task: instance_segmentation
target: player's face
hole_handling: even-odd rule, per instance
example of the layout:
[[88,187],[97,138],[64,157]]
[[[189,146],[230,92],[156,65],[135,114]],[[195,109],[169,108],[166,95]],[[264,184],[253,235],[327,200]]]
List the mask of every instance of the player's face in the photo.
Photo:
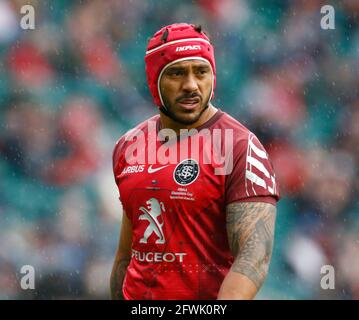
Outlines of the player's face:
[[160,88],[163,101],[166,108],[172,119],[184,125],[188,125],[196,123],[200,118],[202,114],[207,108],[212,89],[213,75],[209,64],[200,60],[188,60],[186,61],[178,62],[166,68],[160,80]]

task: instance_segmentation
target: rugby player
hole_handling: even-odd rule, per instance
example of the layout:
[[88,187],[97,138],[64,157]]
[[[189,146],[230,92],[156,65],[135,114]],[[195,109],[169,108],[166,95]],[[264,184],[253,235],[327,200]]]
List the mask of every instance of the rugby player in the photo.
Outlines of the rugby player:
[[[155,103],[158,107],[159,114],[146,120],[120,138],[113,151],[113,170],[123,209],[123,214],[119,244],[111,276],[111,298],[119,299],[253,299],[262,285],[267,275],[271,258],[275,226],[276,204],[279,199],[278,187],[268,154],[255,135],[239,122],[211,103],[216,83],[216,72],[214,49],[207,34],[198,26],[182,23],[162,27],[149,41],[145,57],[147,81]],[[214,159],[224,152],[226,161],[220,163]],[[199,136],[203,139],[192,140],[188,145],[189,140]],[[197,152],[191,152],[197,147]]]

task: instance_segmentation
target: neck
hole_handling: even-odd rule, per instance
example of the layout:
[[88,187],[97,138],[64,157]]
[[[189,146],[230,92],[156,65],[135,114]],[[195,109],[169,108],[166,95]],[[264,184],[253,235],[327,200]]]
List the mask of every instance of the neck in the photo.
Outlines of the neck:
[[206,122],[214,116],[218,109],[214,107],[210,102],[208,108],[204,111],[200,117],[195,123],[187,125],[183,124],[180,123],[175,121],[166,115],[162,112],[160,112],[160,128],[163,129],[167,128],[175,131],[177,135],[179,135],[181,129],[186,129],[188,130],[196,128],[200,126]]

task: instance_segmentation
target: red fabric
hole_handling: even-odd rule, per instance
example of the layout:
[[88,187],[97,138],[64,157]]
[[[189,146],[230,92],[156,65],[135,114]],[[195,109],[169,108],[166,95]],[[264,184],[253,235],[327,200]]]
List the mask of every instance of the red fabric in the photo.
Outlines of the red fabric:
[[[241,139],[238,140],[234,146],[234,160],[233,171],[228,177],[226,183],[226,204],[237,201],[245,201],[252,202],[254,197],[265,197],[270,196],[275,197],[270,201],[263,201],[274,204],[279,198],[279,192],[272,164],[266,151],[255,135],[249,131],[246,135],[241,134]],[[254,180],[258,178],[258,182]]]
[[[169,63],[178,59],[195,56],[208,60],[212,67],[214,79],[214,90],[216,82],[216,74],[214,54],[214,49],[212,45],[200,40],[204,40],[209,41],[209,38],[202,32],[200,33],[195,30],[193,25],[183,23],[179,23],[164,27],[155,34],[153,38],[151,38],[148,44],[147,51],[149,51],[167,43],[179,40],[196,38],[196,40],[187,41],[170,44],[152,52],[146,54],[145,59],[147,81],[156,106],[161,106],[161,102],[157,86],[159,76],[163,68]],[[193,46],[183,50],[179,51],[177,47]],[[162,40],[167,29],[168,35],[166,40]]]
[[[149,132],[148,125],[149,121],[158,125],[158,115],[144,122],[136,128],[143,133],[143,139],[133,140],[126,135],[121,138],[114,149],[113,160],[114,173],[124,211],[132,224],[132,258],[128,267],[123,287],[123,294],[128,299],[216,299],[221,283],[231,267],[233,260],[228,244],[226,228],[225,208],[228,203],[235,201],[265,202],[275,204],[279,197],[278,188],[273,188],[276,182],[266,176],[267,170],[270,177],[274,177],[271,165],[262,146],[251,132],[226,113],[219,111],[210,120],[197,130],[206,129],[211,132],[222,132],[221,139],[225,137],[224,130],[233,129],[233,170],[226,175],[215,174],[215,168],[222,168],[212,161],[207,163],[202,155],[209,149],[200,147],[198,155],[190,157],[197,161],[199,168],[197,177],[187,185],[180,185],[176,179],[178,165],[192,153],[182,157],[179,150],[183,150],[183,144],[188,144],[187,138],[179,139],[170,144],[172,148],[177,150],[178,162],[167,164],[157,162],[151,166],[146,158],[143,164],[134,163],[133,144],[137,145],[139,152],[144,151],[147,156],[149,149],[155,148],[151,154],[156,153],[163,146],[159,140],[153,146],[148,143]],[[246,176],[247,169],[266,182],[266,188],[253,184]],[[248,165],[248,156],[254,157],[256,152],[256,159],[268,170],[257,164],[259,170]],[[144,217],[146,210],[154,217],[150,219]],[[249,147],[250,142],[256,146],[255,151]],[[217,144],[224,148],[224,140]],[[147,232],[147,242],[143,240]]]

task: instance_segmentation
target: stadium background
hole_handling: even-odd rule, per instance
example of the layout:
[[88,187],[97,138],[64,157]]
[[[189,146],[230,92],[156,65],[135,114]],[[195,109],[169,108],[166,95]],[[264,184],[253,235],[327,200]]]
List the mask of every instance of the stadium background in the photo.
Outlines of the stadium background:
[[[160,27],[175,22],[200,23],[209,33],[216,49],[217,81],[215,105],[228,112],[255,132],[270,153],[281,187],[282,199],[278,207],[275,246],[269,275],[258,299],[359,299],[359,186],[358,182],[359,146],[359,113],[358,86],[359,64],[359,1],[276,1],[260,0],[142,1],[138,0],[80,1],[61,0],[51,1],[10,1],[0,0],[0,299],[34,298],[107,299],[109,295],[109,277],[118,239],[121,210],[112,174],[111,155],[115,140],[129,128],[157,112],[146,85],[143,59],[147,40]],[[21,265],[34,265],[36,272],[36,290],[22,291],[19,286]],[[20,7],[24,4],[33,4],[36,14],[36,30],[20,30]],[[320,267],[326,264],[334,265],[336,273],[336,290],[321,290],[320,285]],[[335,30],[321,30],[320,25],[320,6],[332,3],[336,12]]]

